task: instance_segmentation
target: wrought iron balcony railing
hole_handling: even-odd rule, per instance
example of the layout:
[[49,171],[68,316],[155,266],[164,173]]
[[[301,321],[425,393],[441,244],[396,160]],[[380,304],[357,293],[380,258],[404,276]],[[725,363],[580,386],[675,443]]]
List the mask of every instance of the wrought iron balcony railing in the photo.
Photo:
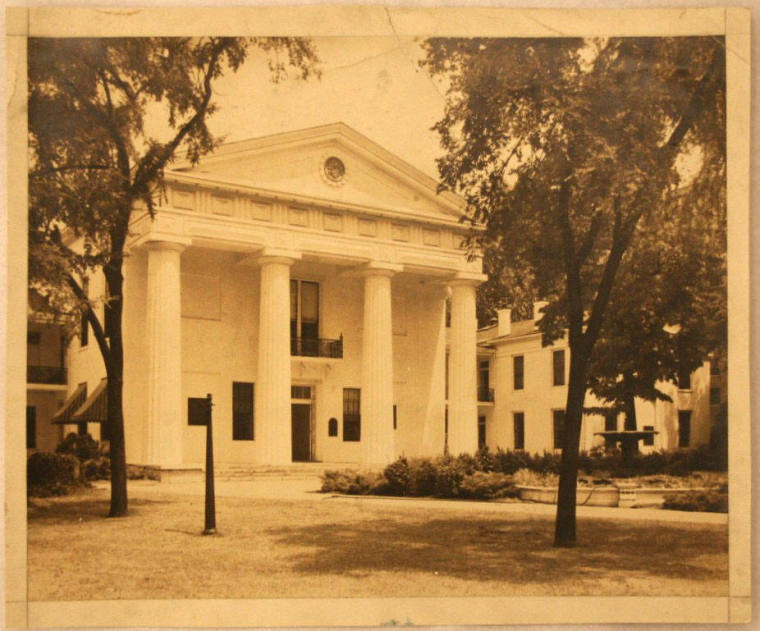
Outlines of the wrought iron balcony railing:
[[494,389],[486,387],[480,386],[478,388],[478,402],[494,402]]
[[54,384],[66,384],[66,368],[58,366],[49,366],[27,365],[27,383]]
[[341,335],[339,339],[304,338],[294,337],[291,338],[291,356],[319,357],[330,358],[343,358],[343,336]]

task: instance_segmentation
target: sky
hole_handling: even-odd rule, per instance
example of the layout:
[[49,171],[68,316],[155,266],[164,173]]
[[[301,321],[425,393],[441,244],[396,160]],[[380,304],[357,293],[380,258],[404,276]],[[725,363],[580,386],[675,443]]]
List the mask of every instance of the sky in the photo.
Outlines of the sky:
[[208,121],[212,132],[234,141],[337,122],[343,122],[432,177],[437,177],[435,158],[442,155],[437,134],[430,128],[443,114],[444,92],[416,62],[424,56],[419,39],[388,37],[335,37],[314,39],[322,72],[321,79],[288,79],[278,84],[271,83],[264,55],[256,50],[236,74],[230,72],[217,82],[217,100],[220,110]]

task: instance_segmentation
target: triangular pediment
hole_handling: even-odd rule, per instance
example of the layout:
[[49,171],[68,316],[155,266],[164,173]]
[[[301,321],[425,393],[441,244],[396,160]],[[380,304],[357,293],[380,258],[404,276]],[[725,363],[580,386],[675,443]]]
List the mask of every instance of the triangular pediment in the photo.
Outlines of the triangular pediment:
[[436,181],[343,123],[329,125],[223,145],[194,167],[179,165],[174,170],[190,174],[196,178],[232,182],[263,190],[341,204],[361,206],[418,215],[422,218],[453,220],[461,215],[463,206],[461,198],[449,193],[438,194]]

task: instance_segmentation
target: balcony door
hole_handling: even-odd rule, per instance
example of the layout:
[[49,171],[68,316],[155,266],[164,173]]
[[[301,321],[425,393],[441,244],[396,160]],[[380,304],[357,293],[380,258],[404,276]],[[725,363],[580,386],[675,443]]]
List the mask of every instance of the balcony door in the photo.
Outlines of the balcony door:
[[290,280],[290,325],[292,345],[297,355],[318,356],[319,352],[319,284],[316,282],[296,280]]

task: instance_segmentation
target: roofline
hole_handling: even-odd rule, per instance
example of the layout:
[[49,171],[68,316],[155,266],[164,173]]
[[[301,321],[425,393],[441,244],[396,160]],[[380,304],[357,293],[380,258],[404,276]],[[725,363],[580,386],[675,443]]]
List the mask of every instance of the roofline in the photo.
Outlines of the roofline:
[[[464,198],[450,191],[438,192],[439,182],[422,171],[389,151],[371,139],[342,122],[328,124],[272,134],[251,139],[223,143],[216,149],[202,158],[205,163],[214,162],[233,155],[268,147],[277,147],[305,140],[324,138],[328,139],[342,136],[361,150],[369,152],[392,166],[429,193],[437,201],[462,214],[466,204]],[[182,158],[168,171],[173,171],[192,166],[186,158]]]

